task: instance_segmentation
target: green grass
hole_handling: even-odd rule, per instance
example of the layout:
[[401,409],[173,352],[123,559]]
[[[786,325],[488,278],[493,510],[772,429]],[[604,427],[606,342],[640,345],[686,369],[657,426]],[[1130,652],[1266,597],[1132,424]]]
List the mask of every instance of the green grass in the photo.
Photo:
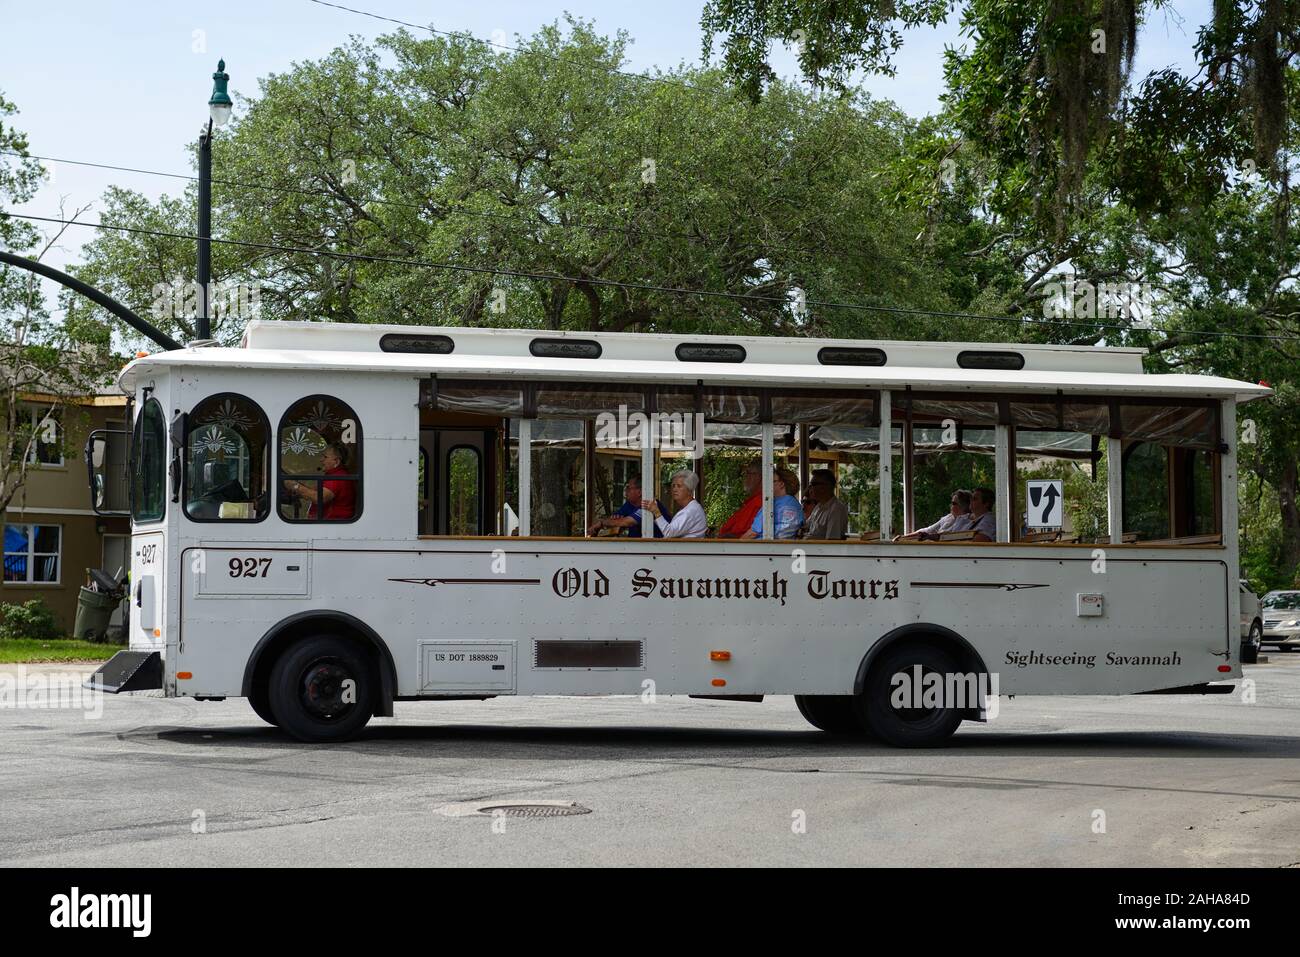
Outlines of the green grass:
[[42,640],[16,638],[0,640],[0,664],[87,661],[107,660],[124,647],[116,644],[100,644],[71,639]]

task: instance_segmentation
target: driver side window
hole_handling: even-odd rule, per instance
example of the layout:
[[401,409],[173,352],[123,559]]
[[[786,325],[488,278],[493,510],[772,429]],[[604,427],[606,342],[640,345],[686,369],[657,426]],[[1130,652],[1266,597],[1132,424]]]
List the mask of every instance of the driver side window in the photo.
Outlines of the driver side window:
[[269,511],[269,423],[261,408],[249,398],[233,393],[220,393],[200,401],[188,416],[186,425],[185,512],[193,521],[262,521]]

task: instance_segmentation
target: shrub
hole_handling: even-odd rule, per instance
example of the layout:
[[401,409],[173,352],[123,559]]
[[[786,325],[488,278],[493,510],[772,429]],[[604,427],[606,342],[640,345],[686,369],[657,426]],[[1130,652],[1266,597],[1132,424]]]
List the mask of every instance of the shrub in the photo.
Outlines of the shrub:
[[36,598],[21,604],[8,604],[0,605],[0,639],[21,638],[40,640],[49,640],[63,637],[52,612],[42,599]]

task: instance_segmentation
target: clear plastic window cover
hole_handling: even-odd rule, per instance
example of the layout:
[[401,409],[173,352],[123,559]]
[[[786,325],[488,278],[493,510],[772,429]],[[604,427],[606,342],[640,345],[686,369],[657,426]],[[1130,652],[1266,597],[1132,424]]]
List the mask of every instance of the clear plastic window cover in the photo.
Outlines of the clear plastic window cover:
[[[913,416],[933,417],[940,420],[950,418],[961,424],[982,424],[995,425],[998,420],[997,402],[993,400],[930,398],[920,395],[911,398]],[[893,415],[896,420],[903,416],[902,396],[895,392],[894,398]]]
[[[626,410],[628,414],[646,411],[645,393],[641,390],[595,385],[539,383],[536,396],[538,417],[592,419]],[[827,424],[860,425],[870,421],[873,412],[871,395],[790,395],[774,394],[772,398],[772,418],[778,422],[807,422]],[[523,414],[523,394],[520,388],[463,386],[439,382],[436,405],[440,411],[516,416]],[[706,419],[716,422],[758,425],[761,421],[761,402],[758,393],[742,393],[705,389],[703,396],[703,409]],[[657,396],[657,410],[663,414],[689,416],[696,412],[697,395],[694,389],[661,389]]]
[[1210,407],[1147,405],[1127,405],[1122,405],[1120,414],[1124,441],[1148,441],[1156,444],[1214,450],[1218,447],[1215,410]]
[[[1217,448],[1214,408],[1207,406],[1121,404],[1120,411],[1125,440],[1211,449]],[[847,436],[871,434],[870,447],[875,448],[874,427],[863,426],[873,414],[871,395],[784,395],[772,394],[773,421],[816,423],[829,438],[840,433],[839,441],[864,449],[869,446]],[[1055,402],[1011,401],[1011,422],[1020,430],[1104,436],[1110,431],[1109,407],[1105,402]],[[542,384],[538,392],[538,417],[546,418],[596,419],[602,414],[617,414],[621,404],[630,413],[645,411],[641,390],[618,390],[607,387],[570,385],[552,387]],[[993,426],[997,420],[996,401],[919,397],[912,398],[913,415],[940,420],[951,418],[965,429],[963,446],[987,445],[992,448],[991,427],[987,444],[976,436],[970,425]],[[438,409],[515,417],[523,414],[522,390],[505,388],[469,388],[439,383]],[[760,425],[759,394],[704,390],[704,418],[709,424]],[[663,389],[656,396],[659,413],[683,416],[696,412],[696,391]],[[735,432],[736,444],[749,444],[753,437],[744,430]],[[901,416],[901,403],[895,407],[894,416]]]
[[[737,424],[761,424],[761,403],[758,393],[733,393],[706,390],[703,396],[703,411],[707,421]],[[681,415],[693,415],[696,410],[696,391],[673,391],[661,390],[657,396],[657,407],[660,414]]]
[[[532,425],[532,440],[534,447],[540,446],[558,448],[582,448],[584,440],[582,421],[570,419],[536,419]],[[707,446],[734,446],[752,448],[762,448],[762,426],[755,424],[731,423],[705,423],[705,442]],[[776,445],[792,446],[797,440],[797,434],[792,426],[775,426],[774,439]],[[601,441],[597,432],[596,449],[621,448],[625,446],[613,445]],[[512,420],[510,430],[511,442],[517,442],[518,433],[517,420]],[[669,436],[665,435],[663,441],[668,443]]]
[[439,382],[437,392],[437,411],[483,414],[495,416],[521,416],[524,410],[523,395],[521,388],[499,387],[488,388],[475,386],[469,387]]
[[[1040,431],[1017,431],[1017,453],[1068,459],[1088,459],[1092,457],[1092,436],[1087,434]],[[993,454],[995,450],[995,431],[991,429],[962,429],[960,449],[956,441],[945,441],[944,429],[935,427],[913,427],[913,449],[919,454],[962,451],[981,454]],[[834,427],[823,427],[810,432],[811,447],[835,451],[858,452],[878,452],[878,430]],[[894,428],[894,447],[901,447],[901,430]]]

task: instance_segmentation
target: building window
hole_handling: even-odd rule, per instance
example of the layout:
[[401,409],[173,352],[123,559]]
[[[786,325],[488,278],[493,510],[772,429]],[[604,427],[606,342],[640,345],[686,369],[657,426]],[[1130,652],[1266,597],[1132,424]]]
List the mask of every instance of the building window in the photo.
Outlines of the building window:
[[249,398],[233,393],[220,393],[200,401],[186,419],[185,513],[194,521],[261,521],[269,511],[269,424],[261,408]]
[[45,405],[24,405],[18,409],[19,424],[13,437],[12,453],[15,459],[25,457],[28,465],[60,467],[64,465],[63,442],[63,427],[61,410]]
[[61,526],[56,525],[6,524],[4,534],[4,583],[56,584],[60,583]]
[[351,522],[360,516],[362,505],[362,434],[359,419],[347,404],[331,396],[313,395],[294,402],[282,417],[279,428],[279,461],[278,506],[281,517],[288,522]]

